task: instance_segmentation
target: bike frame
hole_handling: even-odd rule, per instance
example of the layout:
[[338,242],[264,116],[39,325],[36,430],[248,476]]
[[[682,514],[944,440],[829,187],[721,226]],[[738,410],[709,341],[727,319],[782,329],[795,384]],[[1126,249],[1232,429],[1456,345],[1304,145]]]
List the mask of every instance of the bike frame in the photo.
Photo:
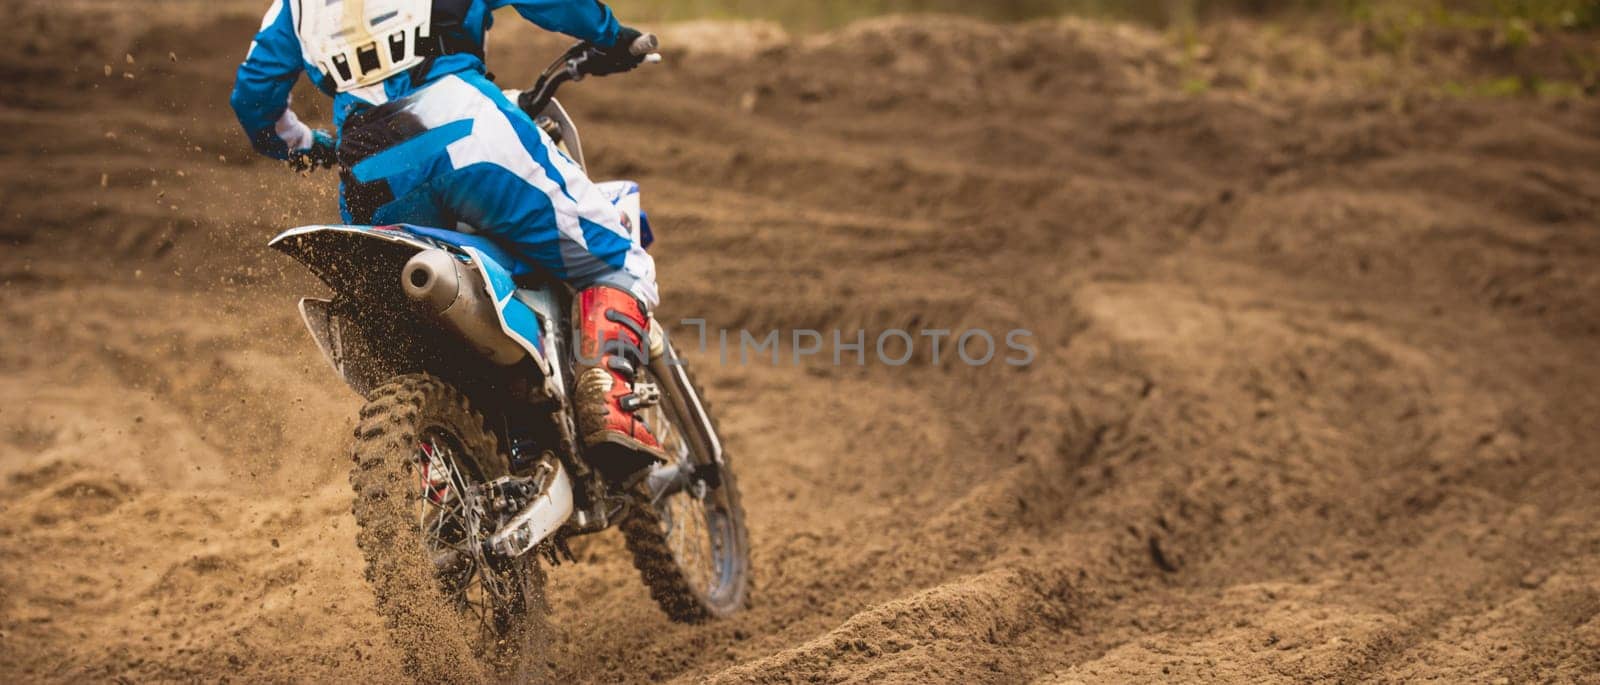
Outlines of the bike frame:
[[[599,532],[613,523],[608,501],[616,499],[598,473],[587,467],[578,448],[570,391],[574,383],[569,316],[572,294],[567,285],[542,274],[484,237],[451,231],[407,225],[383,226],[314,225],[291,229],[274,238],[268,245],[300,261],[335,292],[334,298],[302,298],[299,310],[312,337],[337,374],[363,398],[398,374],[429,373],[458,387],[485,416],[510,453],[513,476],[538,477],[541,494],[531,505],[515,514],[492,542],[513,557],[552,539],[559,545],[563,537]],[[491,363],[416,307],[403,290],[400,274],[411,259],[426,250],[442,250],[477,272],[503,332],[528,354],[510,367]],[[662,350],[651,360],[651,369],[679,416],[686,418],[708,473],[714,473],[723,463],[723,446],[704,406],[664,331]],[[575,125],[558,102],[551,100],[538,121],[580,166],[583,158]],[[638,204],[638,186],[629,182],[611,182],[615,203],[631,217],[637,240],[648,242],[647,222]]]

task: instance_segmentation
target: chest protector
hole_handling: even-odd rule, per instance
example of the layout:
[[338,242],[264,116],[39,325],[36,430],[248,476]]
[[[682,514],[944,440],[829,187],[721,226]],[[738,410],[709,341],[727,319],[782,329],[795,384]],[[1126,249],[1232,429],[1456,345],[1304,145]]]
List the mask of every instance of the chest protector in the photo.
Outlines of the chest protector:
[[339,93],[375,84],[421,63],[428,57],[436,41],[431,41],[433,0],[289,0],[295,3],[296,32],[307,60],[321,69]]

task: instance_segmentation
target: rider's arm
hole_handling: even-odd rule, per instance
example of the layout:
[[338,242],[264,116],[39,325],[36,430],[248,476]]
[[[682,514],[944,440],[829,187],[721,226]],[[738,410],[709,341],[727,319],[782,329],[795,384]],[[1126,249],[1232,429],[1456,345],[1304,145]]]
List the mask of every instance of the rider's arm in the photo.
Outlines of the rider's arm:
[[278,159],[286,159],[291,151],[310,148],[314,141],[312,130],[299,120],[289,107],[290,91],[304,68],[299,40],[294,33],[292,11],[284,0],[275,0],[267,12],[244,61],[239,67],[230,102],[240,123],[257,151],[264,155]]
[[620,25],[608,7],[597,0],[488,0],[489,9],[511,6],[524,18],[547,30],[563,33],[572,37],[606,47],[615,45]]

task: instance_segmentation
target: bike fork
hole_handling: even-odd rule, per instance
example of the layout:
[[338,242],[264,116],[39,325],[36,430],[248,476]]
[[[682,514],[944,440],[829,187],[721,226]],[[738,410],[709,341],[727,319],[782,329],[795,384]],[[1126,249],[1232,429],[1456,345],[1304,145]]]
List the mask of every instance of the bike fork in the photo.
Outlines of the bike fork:
[[672,408],[681,417],[688,419],[684,422],[693,427],[700,449],[691,451],[697,455],[706,455],[710,461],[702,466],[719,467],[723,464],[723,447],[702,400],[688,376],[686,367],[658,323],[652,323],[652,332],[659,331],[662,338],[659,353],[652,354],[650,366],[654,376],[663,387],[665,398],[673,404]]

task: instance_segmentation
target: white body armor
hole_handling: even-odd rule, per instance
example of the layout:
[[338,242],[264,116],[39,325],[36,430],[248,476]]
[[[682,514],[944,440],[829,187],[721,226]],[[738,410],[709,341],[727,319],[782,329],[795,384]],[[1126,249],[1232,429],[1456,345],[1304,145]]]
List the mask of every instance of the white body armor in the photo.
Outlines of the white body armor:
[[290,0],[294,3],[297,34],[307,61],[318,66],[335,85],[338,93],[372,85],[421,63],[425,57],[419,52],[419,42],[430,35],[432,0]]

